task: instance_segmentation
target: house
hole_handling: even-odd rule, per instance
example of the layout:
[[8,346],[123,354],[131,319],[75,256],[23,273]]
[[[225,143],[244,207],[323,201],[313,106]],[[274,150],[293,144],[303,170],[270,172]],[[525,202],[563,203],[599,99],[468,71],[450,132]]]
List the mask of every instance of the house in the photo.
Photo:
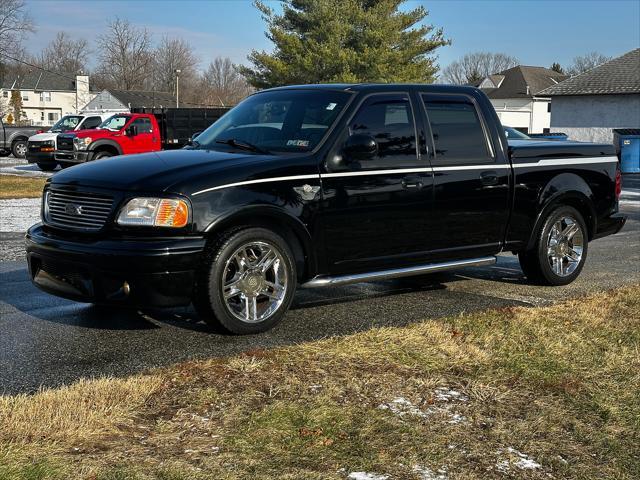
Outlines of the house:
[[20,76],[5,76],[0,85],[0,97],[4,104],[8,104],[13,91],[19,91],[22,101],[22,118],[15,119],[38,126],[51,126],[64,115],[78,113],[86,103],[90,101],[96,94],[90,87],[88,75],[58,74],[42,71],[34,71]]
[[484,78],[475,85],[486,93],[494,107],[503,125],[515,128],[525,133],[541,133],[548,132],[550,127],[550,96],[539,95],[541,91],[566,79],[567,76],[543,67],[520,65]]
[[[176,107],[176,98],[174,94],[166,92],[146,91],[134,91],[107,89],[97,94],[93,99],[84,106],[83,111],[102,110],[129,110],[142,107],[152,108],[157,107]],[[187,105],[181,102],[181,106],[193,106]]]
[[552,98],[553,106],[551,110],[551,129],[566,133],[571,140],[609,143],[613,141],[612,129],[640,129],[640,47],[590,70],[544,90],[539,94]]

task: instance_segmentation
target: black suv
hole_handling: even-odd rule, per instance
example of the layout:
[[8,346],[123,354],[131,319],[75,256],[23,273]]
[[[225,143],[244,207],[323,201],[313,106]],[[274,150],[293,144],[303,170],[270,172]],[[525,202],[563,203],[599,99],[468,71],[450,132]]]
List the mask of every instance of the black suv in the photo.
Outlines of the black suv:
[[616,213],[620,178],[613,146],[562,142],[515,141],[509,144],[489,100],[476,88],[421,85],[366,85],[293,86],[267,90],[250,96],[207,129],[185,149],[98,160],[64,170],[49,180],[44,190],[42,223],[32,226],[26,237],[29,267],[33,282],[45,291],[79,301],[147,306],[172,306],[193,303],[203,319],[232,333],[256,333],[273,327],[288,310],[298,285],[310,288],[411,275],[472,265],[490,265],[500,251],[516,252],[530,281],[561,286],[574,280],[584,266],[589,240],[619,231],[625,219]]

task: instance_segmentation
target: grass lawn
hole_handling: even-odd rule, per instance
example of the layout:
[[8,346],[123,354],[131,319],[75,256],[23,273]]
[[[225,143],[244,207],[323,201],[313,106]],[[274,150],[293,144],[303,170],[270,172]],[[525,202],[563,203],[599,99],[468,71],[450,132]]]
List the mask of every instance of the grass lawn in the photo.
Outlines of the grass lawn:
[[229,358],[190,362],[128,378],[91,380],[29,396],[0,396],[0,479],[160,480],[215,479],[488,479],[494,478],[561,479],[640,479],[640,284],[544,308],[509,308],[429,321],[400,328],[376,328],[366,332],[267,351],[255,351]]
[[19,198],[37,198],[41,196],[46,179],[44,178],[31,178],[12,175],[0,175],[0,199]]

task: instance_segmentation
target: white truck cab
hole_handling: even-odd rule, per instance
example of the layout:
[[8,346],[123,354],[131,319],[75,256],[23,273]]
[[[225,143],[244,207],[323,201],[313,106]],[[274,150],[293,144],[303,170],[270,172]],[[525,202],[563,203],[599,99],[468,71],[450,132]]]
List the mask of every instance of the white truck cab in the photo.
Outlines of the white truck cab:
[[53,171],[58,165],[54,157],[55,152],[57,147],[56,142],[59,133],[91,129],[95,129],[105,120],[117,113],[122,113],[122,111],[88,111],[64,116],[46,132],[37,134],[29,137],[27,147],[26,157],[29,163],[36,163],[41,170],[48,171]]

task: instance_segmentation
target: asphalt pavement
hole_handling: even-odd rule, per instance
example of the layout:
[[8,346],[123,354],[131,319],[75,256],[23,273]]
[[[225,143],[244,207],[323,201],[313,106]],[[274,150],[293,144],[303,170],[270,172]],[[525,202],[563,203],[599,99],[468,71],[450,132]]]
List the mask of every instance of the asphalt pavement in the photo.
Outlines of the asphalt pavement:
[[24,257],[22,233],[0,233],[0,393],[32,392],[41,387],[59,386],[81,378],[101,376],[121,376],[184,360],[224,356],[254,349],[269,348],[333,336],[345,335],[379,326],[397,326],[495,307],[522,305],[540,305],[640,281],[640,175],[625,178],[621,209],[629,218],[622,233],[591,242],[586,266],[578,280],[566,287],[541,287],[528,285],[514,256],[502,255],[494,267],[473,268],[412,278],[315,290],[299,290],[293,307],[279,326],[267,333],[253,336],[237,337],[214,334],[197,317],[191,308],[141,312],[101,308],[65,300],[40,292],[30,283]]

